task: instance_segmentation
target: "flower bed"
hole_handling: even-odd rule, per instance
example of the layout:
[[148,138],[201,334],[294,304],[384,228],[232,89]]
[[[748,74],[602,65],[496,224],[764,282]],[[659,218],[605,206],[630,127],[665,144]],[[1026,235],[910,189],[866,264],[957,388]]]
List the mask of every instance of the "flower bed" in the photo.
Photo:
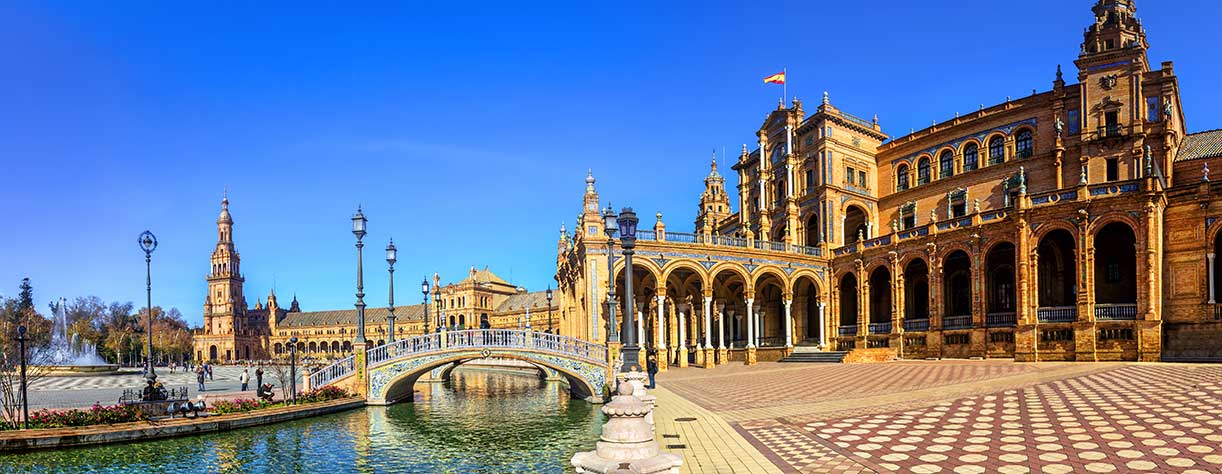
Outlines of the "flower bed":
[[[53,410],[39,410],[29,414],[29,425],[31,429],[74,427],[104,424],[112,424],[148,420],[148,415],[138,407],[125,405],[105,406],[96,404],[89,409]],[[0,431],[22,429],[22,424],[20,420],[10,421],[0,420]]]
[[[270,402],[258,399],[239,399],[237,400],[221,400],[212,403],[209,411],[215,414],[242,413],[265,408],[284,406],[286,402]],[[329,386],[299,394],[297,398],[297,404],[317,403],[349,397],[353,395],[340,388]]]

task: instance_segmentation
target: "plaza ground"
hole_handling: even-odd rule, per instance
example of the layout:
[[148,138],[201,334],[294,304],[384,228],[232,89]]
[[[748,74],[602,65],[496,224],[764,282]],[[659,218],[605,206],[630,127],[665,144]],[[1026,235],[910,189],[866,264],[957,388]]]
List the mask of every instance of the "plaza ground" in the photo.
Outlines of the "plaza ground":
[[766,363],[750,368],[734,364],[713,369],[674,369],[658,376],[657,438],[664,448],[684,456],[684,473],[864,473],[915,472],[938,473],[1062,473],[1157,472],[1208,473],[1222,470],[1222,365],[1190,365],[1155,363],[1053,363],[1023,364],[1000,360],[966,361],[911,361],[864,365],[846,364],[813,365]]
[[[32,382],[29,388],[30,409],[87,407],[97,403],[104,405],[116,404],[125,389],[142,389],[147,384],[139,372],[119,375],[68,377],[44,377]],[[209,397],[238,392],[240,388],[239,376],[244,367],[232,366],[213,366],[213,378],[206,382],[204,395]],[[168,388],[188,388],[192,400],[199,395],[195,373],[185,373],[181,368],[172,373],[166,368],[158,368],[156,372],[160,381]],[[276,393],[279,398],[279,383],[273,370],[265,369],[264,382],[276,385]],[[255,369],[251,368],[249,372],[250,377],[248,398],[254,398],[255,382]]]

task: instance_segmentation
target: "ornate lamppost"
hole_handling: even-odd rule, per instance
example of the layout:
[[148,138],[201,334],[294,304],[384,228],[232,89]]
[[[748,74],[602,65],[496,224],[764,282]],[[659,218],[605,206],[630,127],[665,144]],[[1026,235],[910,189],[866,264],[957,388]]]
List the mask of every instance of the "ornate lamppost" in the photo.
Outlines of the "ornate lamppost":
[[290,344],[290,394],[291,402],[295,404],[296,398],[296,366],[295,368],[298,338],[294,336],[289,340]]
[[639,355],[640,350],[637,339],[634,308],[633,275],[632,257],[634,252],[638,219],[632,209],[627,207],[622,209],[617,220],[621,237],[622,252],[625,258],[625,309],[623,335],[624,333],[623,360],[622,372],[639,371],[641,366]]
[[546,297],[548,304],[548,334],[553,333],[552,318],[552,308],[553,292],[549,285],[546,291]]
[[17,329],[17,340],[19,344],[20,356],[20,383],[22,404],[23,424],[23,429],[29,429],[28,420],[28,408],[27,385],[26,372],[27,374],[26,342],[29,340],[26,335],[27,329],[25,325],[20,325]]
[[154,369],[152,359],[152,325],[153,319],[151,307],[151,253],[157,248],[157,241],[154,235],[150,231],[146,230],[139,237],[138,242],[146,257],[146,272],[147,322],[148,328],[147,341],[146,376],[149,381],[156,381],[156,376]]
[[356,247],[358,256],[357,275],[357,300],[355,304],[357,315],[357,334],[353,344],[362,344],[367,342],[365,336],[365,304],[363,301],[363,285],[362,250],[363,246],[362,239],[366,234],[367,220],[358,205],[358,211],[352,218],[352,231],[357,240]]
[[430,286],[427,277],[425,277],[422,282],[421,286],[423,298],[424,323],[423,334],[426,335],[429,333],[429,319],[428,312],[429,294]]
[[607,337],[607,342],[619,342],[619,335],[618,324],[616,318],[616,311],[618,304],[615,289],[615,275],[613,270],[614,252],[615,243],[614,238],[618,230],[617,216],[608,202],[608,207],[603,211],[604,227],[604,231],[608,239],[608,252],[607,250],[608,262],[607,268],[608,276],[608,294],[607,298],[608,306],[608,311],[609,331]]
[[389,267],[389,300],[388,309],[389,343],[395,342],[395,323],[394,304],[393,267],[397,259],[397,250],[393,243],[392,238],[386,249],[386,257]]

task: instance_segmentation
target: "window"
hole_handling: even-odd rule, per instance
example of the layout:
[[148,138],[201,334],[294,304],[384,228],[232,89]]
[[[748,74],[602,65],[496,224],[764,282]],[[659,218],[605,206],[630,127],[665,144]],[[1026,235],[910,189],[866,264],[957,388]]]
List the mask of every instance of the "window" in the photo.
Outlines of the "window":
[[952,153],[949,151],[944,151],[939,158],[940,172],[939,179],[945,179],[954,175],[954,162]]
[[806,192],[815,187],[814,178],[814,171],[809,169],[805,171],[805,180],[804,180]]
[[1080,133],[1080,121],[1079,110],[1073,109],[1068,111],[1068,131],[1070,135],[1076,135]]
[[1119,180],[1119,159],[1107,159],[1106,162],[1106,177],[1107,181],[1115,181]]
[[906,230],[916,227],[915,218],[916,210],[916,206],[915,202],[910,202],[900,207],[899,211],[900,219],[900,230]]
[[1017,135],[1015,144],[1016,154],[1017,158],[1028,158],[1034,155],[1033,144],[1033,133],[1029,130],[1023,130]]
[[994,165],[1004,163],[1004,141],[1002,137],[994,137],[989,142],[988,149],[989,147],[989,156],[988,161],[989,165]]
[[903,191],[909,189],[909,167],[906,165],[900,165],[897,170],[897,180],[896,187],[897,191]]
[[869,189],[867,182],[867,175],[865,171],[858,171],[858,182],[860,187],[867,189]]
[[850,167],[846,167],[846,175],[845,180],[848,185],[854,185],[855,183],[854,181],[856,173],[854,168]]
[[962,188],[949,192],[947,196],[949,207],[948,211],[951,218],[955,218],[965,216],[967,212],[966,201],[967,194],[965,189]]
[[917,184],[920,185],[928,184],[930,180],[930,164],[928,158],[921,158],[918,163],[918,171]]
[[825,137],[829,138],[833,136],[833,131],[832,127],[828,126],[827,126],[825,130]]
[[978,163],[978,146],[973,143],[969,143],[964,150],[964,162],[963,169],[965,172],[977,169]]
[[1159,109],[1159,97],[1147,97],[1147,122],[1159,122],[1161,117]]
[[1120,282],[1122,279],[1122,274],[1120,264],[1117,262],[1109,262],[1106,267],[1106,278],[1107,282],[1112,283]]

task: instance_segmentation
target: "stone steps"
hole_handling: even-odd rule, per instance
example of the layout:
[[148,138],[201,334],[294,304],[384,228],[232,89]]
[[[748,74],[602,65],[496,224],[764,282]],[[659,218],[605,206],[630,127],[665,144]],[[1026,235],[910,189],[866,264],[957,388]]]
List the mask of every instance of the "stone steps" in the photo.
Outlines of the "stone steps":
[[778,361],[782,363],[842,363],[848,352],[826,352],[816,351],[806,352],[800,351],[796,350],[789,356]]

